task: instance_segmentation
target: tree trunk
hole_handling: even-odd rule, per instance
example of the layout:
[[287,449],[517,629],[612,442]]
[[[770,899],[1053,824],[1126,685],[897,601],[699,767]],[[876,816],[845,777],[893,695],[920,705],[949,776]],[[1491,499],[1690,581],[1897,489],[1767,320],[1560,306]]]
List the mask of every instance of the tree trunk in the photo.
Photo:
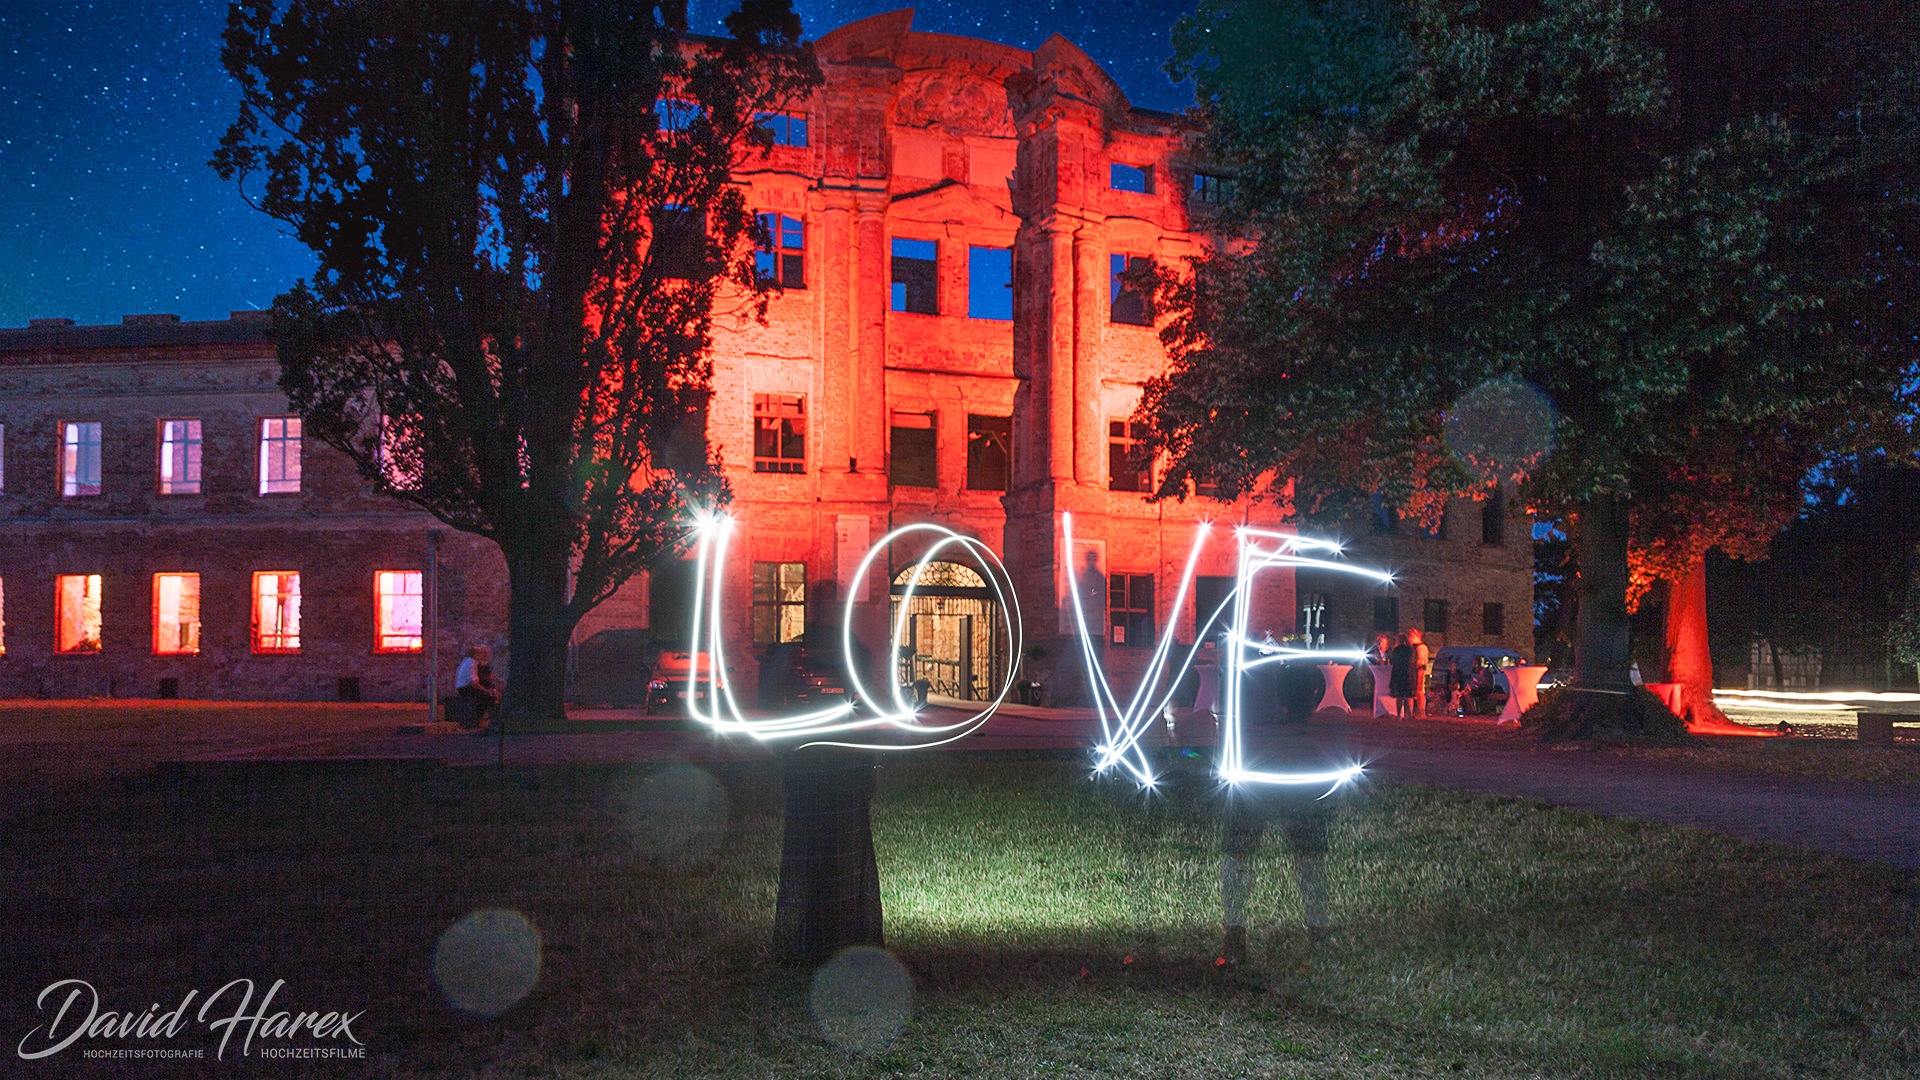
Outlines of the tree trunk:
[[773,943],[774,954],[785,963],[818,966],[849,945],[883,945],[882,911],[870,813],[876,783],[871,752],[831,747],[809,747],[787,753],[784,763],[784,831]]
[[566,652],[573,624],[567,613],[568,547],[563,543],[535,544],[509,549],[503,544],[510,590],[508,619],[509,661],[500,716],[514,726],[565,719]]
[[1577,682],[1586,689],[1623,691],[1630,688],[1630,634],[1627,607],[1629,518],[1627,501],[1618,495],[1597,495],[1586,501],[1576,518],[1579,604],[1575,664]]
[[1708,634],[1705,553],[1693,560],[1680,578],[1669,583],[1669,594],[1665,614],[1667,680],[1679,685],[1679,714],[1690,734],[1769,734],[1731,722],[1713,701],[1713,671]]

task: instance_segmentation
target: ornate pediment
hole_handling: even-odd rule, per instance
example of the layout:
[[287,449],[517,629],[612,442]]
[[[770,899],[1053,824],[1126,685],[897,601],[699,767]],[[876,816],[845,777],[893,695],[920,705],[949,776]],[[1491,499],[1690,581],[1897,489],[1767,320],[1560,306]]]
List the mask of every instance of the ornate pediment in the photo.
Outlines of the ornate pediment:
[[983,225],[1017,229],[1021,222],[1007,206],[992,201],[970,187],[953,180],[945,180],[925,188],[896,195],[892,200],[892,216],[899,219],[929,223]]

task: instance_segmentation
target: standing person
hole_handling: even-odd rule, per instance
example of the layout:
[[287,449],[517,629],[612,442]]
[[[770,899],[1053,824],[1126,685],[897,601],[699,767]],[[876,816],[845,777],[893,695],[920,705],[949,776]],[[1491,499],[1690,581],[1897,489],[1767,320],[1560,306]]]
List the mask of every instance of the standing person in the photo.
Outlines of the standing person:
[[1433,669],[1432,652],[1424,642],[1422,631],[1416,627],[1406,630],[1406,640],[1414,651],[1414,681],[1413,685],[1414,715],[1424,717],[1428,712],[1427,692]]
[[466,656],[457,667],[455,678],[455,693],[461,698],[472,703],[474,722],[466,727],[485,729],[489,724],[502,696],[502,686],[491,670],[491,651],[486,645],[475,645],[469,649]]
[[1396,714],[1398,718],[1409,719],[1413,716],[1417,655],[1409,639],[1410,632],[1401,634],[1400,642],[1389,653],[1388,662],[1390,673],[1390,692],[1396,702]]
[[[1328,930],[1331,920],[1327,864],[1330,824],[1345,784],[1330,791],[1326,786],[1246,782],[1226,785],[1224,792],[1221,881],[1224,939],[1216,967],[1226,974],[1237,970],[1247,959],[1247,904],[1257,883],[1259,850],[1271,827],[1281,833],[1290,863],[1306,928],[1316,938]],[[1354,757],[1340,728],[1317,727],[1280,729],[1258,746],[1259,767],[1283,771],[1327,771],[1348,765]]]

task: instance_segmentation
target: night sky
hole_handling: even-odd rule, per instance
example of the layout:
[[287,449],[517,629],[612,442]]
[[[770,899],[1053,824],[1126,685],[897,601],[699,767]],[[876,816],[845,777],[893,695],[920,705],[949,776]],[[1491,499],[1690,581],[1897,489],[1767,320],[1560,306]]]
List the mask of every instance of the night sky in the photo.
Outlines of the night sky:
[[[30,317],[65,316],[86,323],[116,323],[124,313],[171,312],[189,319],[223,319],[232,310],[264,307],[313,265],[303,248],[280,232],[277,223],[252,210],[204,164],[237,109],[237,93],[217,61],[225,0],[130,2],[0,6],[0,312],[0,327],[23,326]],[[1103,63],[1137,105],[1177,111],[1192,98],[1163,75],[1170,27],[1194,0],[938,0],[918,5],[914,29],[981,37],[1031,49],[1058,31]],[[904,6],[897,0],[796,0],[810,38],[855,19]],[[694,29],[713,32],[732,2],[695,0]]]

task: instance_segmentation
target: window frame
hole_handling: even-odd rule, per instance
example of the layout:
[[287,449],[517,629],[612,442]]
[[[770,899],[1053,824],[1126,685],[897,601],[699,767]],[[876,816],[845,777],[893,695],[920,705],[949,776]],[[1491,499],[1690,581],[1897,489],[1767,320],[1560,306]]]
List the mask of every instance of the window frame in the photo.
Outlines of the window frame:
[[1504,602],[1482,602],[1482,635],[1486,637],[1499,637],[1504,636]]
[[[770,134],[773,147],[806,148],[810,146],[809,115],[805,112],[779,110],[758,112],[755,117],[755,126],[767,130]],[[797,141],[793,136],[796,121],[798,133]],[[784,124],[769,123],[769,121],[785,121]],[[785,127],[785,139],[781,130]]]
[[[258,474],[256,488],[258,496],[299,495],[303,490],[304,471],[303,452],[304,427],[298,414],[261,416],[256,425],[256,466]],[[270,442],[281,446],[280,468],[285,471],[287,463],[285,448],[292,445],[295,477],[289,482],[284,475],[276,480],[270,478]],[[269,436],[269,425],[276,422],[282,424],[280,437],[274,439]],[[289,488],[272,489],[271,484],[285,484],[290,482],[293,486]],[[288,422],[298,426],[288,435]]]
[[[751,598],[749,633],[751,643],[755,645],[779,645],[799,640],[805,633],[808,576],[804,561],[759,560],[752,563],[749,593]],[[781,591],[788,585],[787,571],[796,568],[799,572],[799,595],[797,599],[787,599]],[[772,598],[763,600],[760,592],[762,568],[773,567],[771,574]],[[763,640],[761,628],[763,610],[771,610],[772,639]],[[790,637],[786,635],[786,615],[790,611],[798,611],[798,630]]]
[[[1138,425],[1129,418],[1109,418],[1108,422],[1108,434],[1107,438],[1108,490],[1140,494],[1150,494],[1154,487],[1154,468],[1151,462],[1137,472],[1129,469],[1128,474],[1139,487],[1120,486],[1121,473],[1116,472],[1116,461],[1131,458],[1134,449],[1140,445],[1141,439],[1135,432]],[[1116,453],[1124,456],[1117,459]]]
[[[96,655],[104,652],[104,576],[99,573],[84,574],[55,574],[54,581],[56,592],[53,654],[59,656]],[[82,637],[74,647],[62,647],[62,634],[66,619],[67,590],[65,582],[76,579],[88,582],[81,593],[81,603],[85,601],[86,595],[97,590],[94,601],[96,608],[95,636],[92,640],[90,648],[86,647],[87,639]]]
[[1150,329],[1154,326],[1156,317],[1151,294],[1141,294],[1123,281],[1123,275],[1132,272],[1138,262],[1155,263],[1154,256],[1126,252],[1114,251],[1109,253],[1110,284],[1109,295],[1109,325],[1133,326]]
[[[1157,640],[1156,616],[1157,601],[1155,577],[1153,573],[1110,572],[1107,576],[1107,645],[1117,648],[1153,648]],[[1145,606],[1140,606],[1136,589],[1143,581],[1146,591]],[[1145,634],[1135,634],[1136,629],[1143,625]],[[1116,597],[1124,602],[1124,606],[1116,605]],[[1120,635],[1116,641],[1116,629]]]
[[1424,634],[1445,634],[1449,632],[1450,606],[1447,598],[1425,597],[1422,603],[1422,628]]
[[[792,216],[780,211],[756,212],[756,222],[766,233],[767,244],[763,246],[757,236],[755,244],[755,277],[758,282],[788,291],[806,290],[806,222],[804,217]],[[798,237],[798,243],[790,246],[786,242],[790,234]],[[767,260],[764,270],[761,261],[763,256]]]
[[[104,423],[100,420],[58,420],[56,449],[56,471],[62,499],[102,497],[104,490]],[[75,443],[75,476],[70,480],[67,473],[68,430],[89,427],[95,428],[96,440],[93,445],[94,480],[91,491],[81,489],[86,486],[79,483],[79,468],[85,443]],[[77,490],[68,491],[70,484]]]
[[[424,651],[426,627],[425,573],[419,569],[396,569],[376,569],[373,573],[373,653],[379,655],[419,654]],[[389,613],[387,601],[391,597],[409,597],[416,597],[419,601],[418,634],[410,635],[388,633],[387,617]],[[390,593],[383,590],[384,579],[390,577],[411,578],[417,591]],[[389,638],[411,640],[412,644],[391,645],[387,643]]]
[[1504,486],[1496,485],[1483,501],[1481,509],[1481,545],[1488,547],[1502,547],[1506,545],[1507,519]]
[[[1398,634],[1402,628],[1397,596],[1377,595],[1372,598],[1372,633]],[[1383,612],[1388,617],[1383,619]]]
[[[249,649],[252,655],[298,655],[301,651],[301,572],[297,570],[260,570],[252,572],[250,579],[250,609]],[[280,589],[274,595],[279,602],[281,631],[273,636],[282,643],[277,645],[268,645],[263,630],[263,595],[261,591],[262,579],[269,576],[292,580],[293,588],[291,592]],[[289,598],[292,614],[292,632],[287,634],[285,627]],[[284,643],[290,637],[292,644]]]
[[1190,188],[1190,199],[1207,206],[1220,207],[1231,201],[1235,193],[1235,178],[1228,175],[1195,169]]
[[[753,471],[757,474],[784,475],[802,475],[808,472],[808,430],[807,394],[774,391],[753,393]],[[760,452],[763,421],[775,421],[777,426],[772,429],[776,454],[765,455]],[[763,404],[774,407],[796,406],[798,411],[795,417],[773,411],[763,412]],[[796,436],[799,440],[798,457],[786,456],[787,440]],[[799,421],[797,433],[790,429],[795,418]]]
[[[200,654],[204,624],[201,614],[201,601],[202,593],[201,576],[198,572],[184,571],[162,571],[151,574],[151,638],[152,654],[156,656],[191,656]],[[194,613],[191,647],[173,648],[162,647],[162,589],[161,582],[163,578],[194,579]],[[176,611],[175,626],[182,626]]]
[[[203,495],[204,440],[204,423],[199,417],[164,417],[156,420],[156,454],[155,493],[164,496]],[[192,484],[192,490],[170,490],[165,474],[169,461],[168,426],[173,424],[192,425],[192,438],[178,444],[187,449],[181,468],[191,472],[191,479],[172,482],[176,484]]]

